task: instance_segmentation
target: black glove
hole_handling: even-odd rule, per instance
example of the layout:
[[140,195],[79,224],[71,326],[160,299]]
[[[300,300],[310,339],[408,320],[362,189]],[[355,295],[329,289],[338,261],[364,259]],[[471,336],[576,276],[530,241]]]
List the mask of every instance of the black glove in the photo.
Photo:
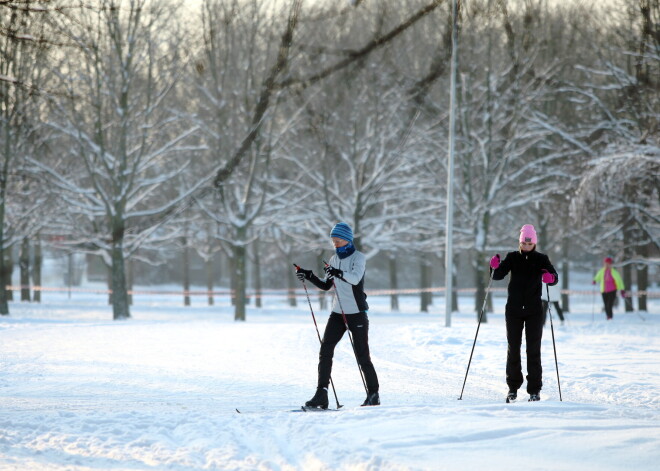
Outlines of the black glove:
[[335,268],[330,265],[325,265],[324,270],[326,274],[327,279],[340,278],[340,280],[343,276],[343,271],[339,269]]
[[298,267],[297,267],[296,271],[296,275],[299,280],[302,281],[306,280],[310,280],[312,274],[312,270],[308,270]]

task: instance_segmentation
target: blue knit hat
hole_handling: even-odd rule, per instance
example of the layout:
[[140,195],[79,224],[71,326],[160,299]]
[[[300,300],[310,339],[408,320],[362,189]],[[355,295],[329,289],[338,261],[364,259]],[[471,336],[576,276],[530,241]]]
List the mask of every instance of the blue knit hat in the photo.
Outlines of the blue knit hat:
[[335,237],[340,238],[349,242],[353,242],[353,232],[350,226],[343,222],[338,222],[333,228],[330,234],[330,238]]

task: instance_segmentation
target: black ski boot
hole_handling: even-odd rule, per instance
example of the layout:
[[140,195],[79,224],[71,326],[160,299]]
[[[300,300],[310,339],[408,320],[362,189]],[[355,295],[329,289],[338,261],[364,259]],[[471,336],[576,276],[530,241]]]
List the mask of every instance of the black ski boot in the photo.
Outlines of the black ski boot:
[[308,401],[305,404],[306,407],[312,408],[327,409],[329,404],[328,397],[328,393],[327,388],[317,388],[315,395]]
[[530,394],[530,396],[528,402],[531,402],[540,401],[540,394],[536,393],[537,394]]
[[515,402],[517,399],[517,391],[509,391],[506,398],[506,403],[508,403]]
[[366,398],[364,402],[363,402],[361,406],[375,406],[380,405],[379,393],[378,392],[374,392],[372,393],[368,393]]

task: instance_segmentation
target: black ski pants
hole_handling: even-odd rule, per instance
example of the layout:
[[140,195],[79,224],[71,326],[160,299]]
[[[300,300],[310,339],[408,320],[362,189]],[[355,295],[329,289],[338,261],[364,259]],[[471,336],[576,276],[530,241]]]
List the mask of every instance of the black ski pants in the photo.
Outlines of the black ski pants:
[[527,365],[527,393],[532,394],[538,394],[542,387],[541,343],[542,339],[544,318],[541,305],[531,309],[511,309],[507,306],[505,316],[506,320],[507,340],[508,344],[506,370],[506,379],[509,390],[516,391],[523,385],[523,379],[521,360],[521,349],[523,329],[525,333]]
[[[368,338],[369,320],[366,312],[346,315],[347,323],[353,338],[356,358],[364,375],[369,393],[378,392],[379,388],[378,379],[370,357]],[[334,351],[337,344],[343,336],[346,329],[342,314],[332,312],[326,325],[320,350],[318,370],[318,387],[327,388],[330,381]]]
[[608,320],[613,318],[613,307],[616,300],[616,296],[617,292],[615,291],[611,291],[609,292],[603,292],[602,295],[606,316]]

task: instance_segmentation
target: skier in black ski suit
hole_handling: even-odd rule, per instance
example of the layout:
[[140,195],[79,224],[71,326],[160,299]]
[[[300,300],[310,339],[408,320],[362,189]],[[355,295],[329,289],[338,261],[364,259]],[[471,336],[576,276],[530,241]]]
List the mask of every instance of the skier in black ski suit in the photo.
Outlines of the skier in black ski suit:
[[508,287],[508,295],[505,312],[508,348],[507,352],[506,379],[509,390],[507,402],[515,400],[517,396],[517,390],[523,385],[523,379],[520,353],[523,327],[525,331],[527,360],[527,391],[530,395],[529,401],[539,401],[542,384],[541,345],[544,318],[542,304],[542,282],[554,286],[558,281],[558,275],[548,256],[536,251],[537,236],[533,225],[524,225],[521,230],[519,241],[519,251],[509,252],[501,262],[499,253],[492,257],[490,263],[493,280],[500,280],[511,274]]
[[362,406],[371,406],[380,405],[378,379],[370,355],[368,340],[369,321],[367,316],[368,306],[364,289],[364,279],[366,268],[366,257],[353,246],[353,233],[351,227],[343,222],[339,222],[333,228],[330,234],[336,253],[330,259],[324,270],[326,275],[322,281],[312,271],[297,267],[296,274],[301,281],[308,280],[320,289],[327,291],[335,286],[337,292],[324,333],[319,356],[317,390],[313,398],[306,402],[305,406],[324,409],[328,408],[328,387],[330,382],[334,350],[346,330],[343,313],[353,338],[356,357],[364,377],[368,391],[367,396]]

